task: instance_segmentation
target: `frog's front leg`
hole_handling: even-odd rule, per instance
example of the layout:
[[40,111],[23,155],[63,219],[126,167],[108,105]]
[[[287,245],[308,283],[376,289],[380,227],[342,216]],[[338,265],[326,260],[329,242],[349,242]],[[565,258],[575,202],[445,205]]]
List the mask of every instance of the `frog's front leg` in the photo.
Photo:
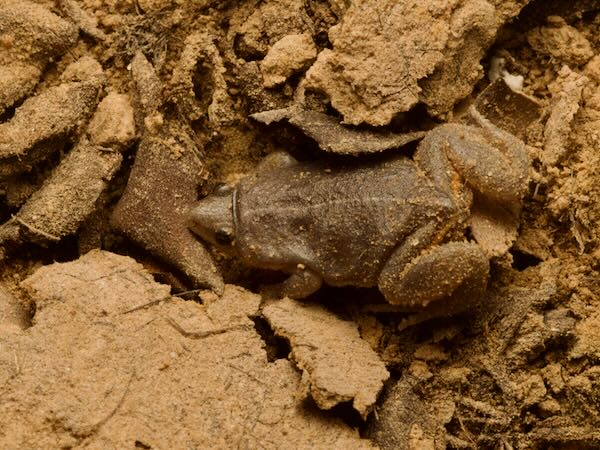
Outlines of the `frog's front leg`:
[[[388,302],[408,311],[427,309],[431,316],[449,315],[466,309],[476,301],[486,289],[489,270],[489,260],[477,244],[468,242],[451,242],[436,246],[422,252],[407,263],[405,244],[397,248],[387,262],[379,276],[378,286]],[[440,299],[447,299],[441,303]]]
[[263,289],[262,294],[268,297],[275,298],[280,298],[287,297],[296,299],[305,298],[318,290],[322,284],[322,278],[319,274],[308,268],[303,268],[299,267],[296,271],[291,274],[286,280],[278,284],[271,285]]

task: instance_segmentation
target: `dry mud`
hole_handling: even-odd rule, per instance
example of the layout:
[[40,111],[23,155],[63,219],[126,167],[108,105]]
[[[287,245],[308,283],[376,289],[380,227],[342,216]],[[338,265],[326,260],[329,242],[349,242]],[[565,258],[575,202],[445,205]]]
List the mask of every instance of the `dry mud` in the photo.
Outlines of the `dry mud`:
[[[460,0],[393,1],[211,0],[3,0],[0,4],[0,447],[8,449],[69,448],[212,448],[600,449],[600,8],[596,1]],[[305,302],[261,298],[261,287],[278,279],[276,274],[249,269],[197,240],[187,227],[188,207],[221,182],[235,183],[269,153],[285,149],[299,159],[356,158],[383,151],[411,152],[424,133],[442,122],[463,121],[471,104],[490,120],[524,140],[530,156],[529,184],[517,233],[499,223],[485,223],[492,253],[489,288],[477,306],[459,316],[420,321],[389,309],[376,289],[324,288]]]

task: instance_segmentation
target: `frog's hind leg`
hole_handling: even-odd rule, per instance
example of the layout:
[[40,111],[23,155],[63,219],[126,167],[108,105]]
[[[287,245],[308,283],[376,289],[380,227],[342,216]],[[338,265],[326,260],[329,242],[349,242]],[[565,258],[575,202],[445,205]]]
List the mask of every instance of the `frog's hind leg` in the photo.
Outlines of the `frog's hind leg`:
[[407,311],[427,310],[430,317],[450,315],[464,310],[475,303],[486,289],[489,270],[489,261],[481,249],[477,244],[468,242],[452,242],[436,246],[422,253],[406,265],[403,248],[398,248],[383,268],[378,281],[379,288],[389,303],[400,306]]
[[287,297],[297,299],[305,298],[318,290],[322,284],[322,277],[315,272],[307,268],[299,269],[290,275],[287,279],[280,283],[266,287],[261,293],[266,297],[279,298]]
[[448,124],[440,126],[429,132],[421,142],[415,155],[415,162],[439,188],[453,195],[458,204],[470,203],[468,191],[462,186],[467,185],[474,191],[516,213],[520,208],[520,202],[527,188],[528,158],[526,147],[519,139],[496,127],[480,116],[474,116],[474,120],[479,123],[479,127],[457,124]]

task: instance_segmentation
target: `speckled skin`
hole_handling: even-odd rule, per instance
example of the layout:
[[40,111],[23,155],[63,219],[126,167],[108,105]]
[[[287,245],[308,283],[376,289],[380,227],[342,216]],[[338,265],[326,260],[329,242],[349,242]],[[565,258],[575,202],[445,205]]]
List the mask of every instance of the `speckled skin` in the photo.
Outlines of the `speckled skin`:
[[[292,275],[274,290],[278,295],[299,298],[307,296],[319,288],[322,282],[332,285],[378,286],[388,301],[408,310],[417,309],[448,296],[473,299],[486,289],[489,266],[488,259],[476,243],[465,241],[464,232],[474,193],[502,205],[513,214],[518,214],[522,197],[526,188],[528,160],[524,144],[513,136],[500,130],[480,116],[475,116],[480,127],[453,124],[440,126],[429,133],[420,144],[413,160],[395,155],[341,164],[328,162],[298,162],[286,153],[272,153],[259,166],[254,174],[244,179],[234,188],[224,189],[202,200],[192,211],[193,230],[207,241],[219,244],[224,251],[235,254],[250,266],[285,271]],[[215,238],[218,229],[222,238]]]
[[[256,266],[291,272],[300,264],[320,274],[325,282],[332,285],[374,286],[381,271],[396,246],[419,228],[429,225],[435,229],[443,228],[460,213],[449,195],[439,192],[433,184],[412,162],[401,155],[373,162],[333,167],[323,162],[289,163],[276,171],[262,171],[253,177],[244,180],[237,186],[237,200],[233,212],[236,225],[236,248],[246,263]],[[286,158],[281,155],[272,155],[271,158]]]

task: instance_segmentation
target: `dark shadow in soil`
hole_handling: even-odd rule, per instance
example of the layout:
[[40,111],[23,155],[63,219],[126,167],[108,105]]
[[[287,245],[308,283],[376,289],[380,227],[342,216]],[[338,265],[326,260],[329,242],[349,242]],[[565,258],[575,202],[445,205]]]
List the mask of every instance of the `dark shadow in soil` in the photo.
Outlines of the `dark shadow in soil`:
[[536,256],[522,252],[518,250],[512,249],[510,252],[513,258],[512,267],[518,271],[522,271],[530,267],[536,266],[543,261]]
[[276,336],[267,321],[261,317],[257,316],[252,318],[256,332],[260,335],[265,344],[265,348],[269,362],[273,362],[279,359],[286,359],[291,351],[291,347],[286,339]]
[[303,402],[303,407],[308,410],[309,413],[314,414],[322,415],[326,417],[334,417],[340,419],[351,428],[358,429],[361,436],[363,435],[366,429],[366,422],[363,421],[360,415],[352,406],[352,402],[343,402],[328,410],[320,410],[310,395]]

